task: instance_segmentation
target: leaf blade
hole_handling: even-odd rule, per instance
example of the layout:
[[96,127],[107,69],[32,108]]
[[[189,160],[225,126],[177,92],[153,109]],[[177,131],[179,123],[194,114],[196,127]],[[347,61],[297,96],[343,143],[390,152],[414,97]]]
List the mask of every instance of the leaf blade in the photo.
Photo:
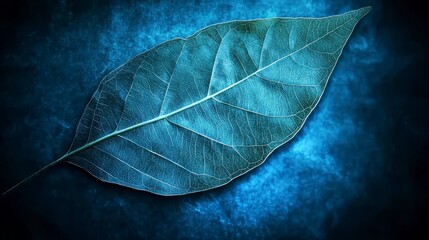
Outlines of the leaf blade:
[[[186,39],[178,39],[166,42],[134,58],[108,75],[102,82],[85,110],[69,153],[69,161],[83,168],[101,180],[163,195],[185,194],[221,186],[261,164],[274,149],[291,139],[299,130],[320,99],[330,75],[347,40],[356,24],[369,10],[364,8],[341,15],[318,19],[304,19],[278,18],[265,20],[239,21],[215,25],[204,29]],[[264,103],[264,99],[271,99],[271,104]],[[288,42],[281,38],[287,33]],[[314,31],[308,40],[310,29]],[[311,79],[307,83],[301,79]]]

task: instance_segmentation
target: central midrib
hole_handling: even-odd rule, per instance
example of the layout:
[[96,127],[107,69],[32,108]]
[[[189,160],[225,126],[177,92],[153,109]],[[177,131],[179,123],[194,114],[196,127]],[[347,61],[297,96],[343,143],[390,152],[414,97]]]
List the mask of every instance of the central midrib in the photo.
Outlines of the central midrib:
[[259,69],[246,77],[215,93],[207,96],[197,101],[178,109],[167,114],[161,115],[157,117],[131,126],[120,130],[115,131],[98,139],[84,145],[74,150],[70,151],[56,161],[60,161],[72,155],[82,151],[91,147],[98,143],[110,138],[129,131],[164,119],[181,112],[187,109],[191,108],[212,98],[238,85],[251,77],[281,61],[304,49],[313,44],[342,27],[347,23],[354,18],[351,18],[339,26],[328,32],[320,37],[298,49],[282,57],[270,64],[264,67]]

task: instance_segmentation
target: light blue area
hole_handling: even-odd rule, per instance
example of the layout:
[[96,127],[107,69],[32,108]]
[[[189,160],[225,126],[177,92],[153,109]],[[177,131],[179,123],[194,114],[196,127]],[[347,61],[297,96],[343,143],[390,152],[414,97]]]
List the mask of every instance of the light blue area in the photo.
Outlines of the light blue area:
[[[310,238],[324,238],[323,230],[327,214],[335,216],[335,211],[348,201],[359,194],[362,189],[357,181],[363,164],[360,156],[371,150],[373,136],[364,129],[353,110],[355,106],[363,104],[372,104],[370,96],[365,96],[369,83],[362,77],[365,68],[384,59],[384,52],[376,44],[374,31],[360,32],[364,27],[355,32],[346,48],[346,54],[339,59],[341,63],[334,72],[324,98],[298,136],[268,159],[261,167],[221,193],[208,192],[198,200],[192,199],[183,200],[176,220],[180,225],[180,237],[196,236],[209,238],[214,236],[222,238],[226,236],[243,237],[268,237],[274,233],[267,226],[276,226],[276,231],[294,234],[296,230],[306,232]],[[160,14],[148,28],[137,29],[135,35],[139,37],[133,45],[144,49],[174,37],[186,37],[204,26],[223,21],[279,16],[324,16],[351,10],[351,4],[328,2],[305,1],[300,3],[280,1],[273,3],[250,3],[238,2],[233,4],[221,1],[196,7],[192,5],[181,8],[193,13],[182,18],[164,14],[163,9],[170,9],[169,4],[161,3],[155,12]],[[114,19],[108,28],[121,37],[121,32],[117,32],[121,24],[127,26],[132,14],[119,7],[111,11]],[[105,46],[112,48],[111,62],[121,62],[121,43],[117,39],[112,47],[108,41]],[[356,150],[356,156],[340,155],[343,144]],[[363,143],[356,143],[362,136],[370,140]],[[362,82],[358,89],[350,84],[358,81]],[[214,227],[219,231],[203,231]],[[227,6],[229,11],[217,11]]]

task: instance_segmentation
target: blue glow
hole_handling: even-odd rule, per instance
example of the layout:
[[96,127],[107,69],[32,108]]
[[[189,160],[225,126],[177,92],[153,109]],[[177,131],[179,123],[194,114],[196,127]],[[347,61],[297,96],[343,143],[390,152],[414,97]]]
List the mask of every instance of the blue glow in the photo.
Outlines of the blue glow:
[[[105,236],[116,238],[152,237],[167,238],[245,238],[298,237],[308,239],[322,239],[327,237],[327,226],[337,226],[341,209],[365,192],[364,176],[375,173],[384,165],[384,157],[378,148],[379,140],[368,119],[362,119],[363,111],[377,108],[373,90],[387,73],[395,70],[390,60],[392,55],[377,33],[373,23],[380,7],[378,1],[370,1],[375,10],[359,24],[348,43],[331,78],[324,96],[299,134],[291,141],[273,153],[263,165],[222,188],[187,196],[165,198],[101,183],[77,168],[61,166],[45,173],[18,193],[17,202],[23,205],[31,195],[35,207],[27,206],[21,211],[46,220],[51,227],[71,238]],[[172,1],[140,3],[131,1],[103,6],[104,2],[76,13],[69,1],[57,5],[49,24],[29,26],[30,32],[20,32],[19,48],[2,56],[2,67],[25,69],[22,74],[11,74],[4,77],[9,80],[15,78],[23,82],[24,90],[2,95],[2,100],[24,113],[9,116],[2,137],[8,140],[4,148],[10,147],[2,166],[14,170],[4,174],[4,188],[15,183],[67,151],[80,116],[88,100],[103,76],[135,55],[171,38],[187,36],[208,25],[225,21],[282,16],[296,17],[301,16],[321,17],[341,13],[364,6],[360,1],[233,1],[218,0],[180,3]],[[27,136],[24,140],[18,136]]]

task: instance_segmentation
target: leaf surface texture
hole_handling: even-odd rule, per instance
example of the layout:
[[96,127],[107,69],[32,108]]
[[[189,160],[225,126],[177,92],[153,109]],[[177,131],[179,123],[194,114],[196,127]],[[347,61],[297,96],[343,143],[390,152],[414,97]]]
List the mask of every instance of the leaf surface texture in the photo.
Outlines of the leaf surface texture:
[[318,102],[340,55],[357,22],[368,12],[370,8],[362,8],[345,14],[322,18],[276,18],[229,22],[209,26],[184,39],[174,39],[161,44],[133,58],[106,76],[102,81],[87,106],[80,121],[67,161],[85,169],[100,180],[162,195],[178,195],[201,191],[221,186],[261,164],[271,152],[295,136]]

